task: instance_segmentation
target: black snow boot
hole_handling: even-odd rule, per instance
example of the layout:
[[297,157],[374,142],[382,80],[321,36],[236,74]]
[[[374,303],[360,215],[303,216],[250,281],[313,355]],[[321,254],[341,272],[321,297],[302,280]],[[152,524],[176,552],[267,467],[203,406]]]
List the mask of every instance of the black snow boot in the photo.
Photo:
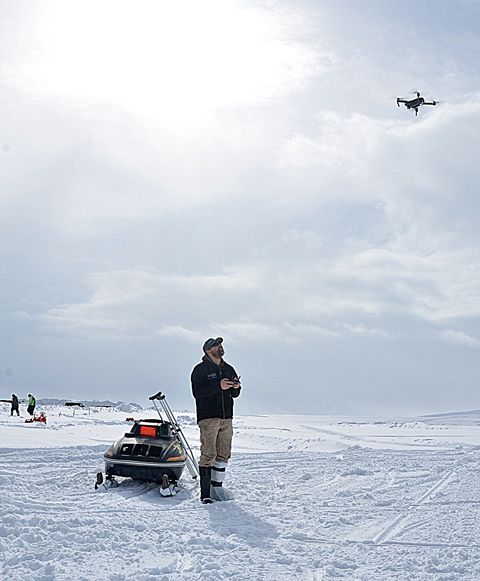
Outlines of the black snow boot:
[[211,474],[212,470],[210,467],[199,466],[200,475],[200,479],[201,493],[200,499],[204,504],[208,504],[213,502],[210,495]]

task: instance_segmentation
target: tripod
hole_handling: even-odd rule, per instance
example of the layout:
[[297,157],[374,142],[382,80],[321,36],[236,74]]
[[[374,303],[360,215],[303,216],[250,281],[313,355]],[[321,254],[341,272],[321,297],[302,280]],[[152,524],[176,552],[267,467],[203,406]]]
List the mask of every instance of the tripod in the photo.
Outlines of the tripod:
[[173,412],[170,407],[166,399],[166,396],[160,391],[156,394],[148,398],[153,402],[153,404],[161,420],[164,421],[160,410],[157,405],[157,401],[159,402],[166,417],[172,428],[172,432],[177,436],[185,451],[187,467],[193,479],[196,479],[199,475],[199,468],[191,448],[178,423]]

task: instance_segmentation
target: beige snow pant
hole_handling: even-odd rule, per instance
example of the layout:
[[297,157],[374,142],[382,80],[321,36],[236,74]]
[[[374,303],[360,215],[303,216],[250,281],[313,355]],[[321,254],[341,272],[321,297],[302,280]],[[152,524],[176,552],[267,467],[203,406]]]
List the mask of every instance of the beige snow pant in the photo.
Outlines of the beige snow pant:
[[198,421],[200,432],[201,453],[199,465],[205,467],[209,467],[213,466],[216,460],[227,462],[231,455],[231,451],[233,434],[233,419],[211,418]]

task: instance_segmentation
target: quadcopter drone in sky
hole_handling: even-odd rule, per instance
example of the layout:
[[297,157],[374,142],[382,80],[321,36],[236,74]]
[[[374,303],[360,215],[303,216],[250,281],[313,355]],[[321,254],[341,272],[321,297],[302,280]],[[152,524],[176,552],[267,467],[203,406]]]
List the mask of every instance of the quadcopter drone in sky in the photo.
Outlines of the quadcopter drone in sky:
[[418,108],[423,105],[431,105],[436,106],[438,102],[434,101],[428,102],[421,96],[419,92],[415,92],[417,96],[416,98],[412,99],[397,98],[396,100],[398,108],[402,102],[407,109],[414,109],[416,117],[418,114]]

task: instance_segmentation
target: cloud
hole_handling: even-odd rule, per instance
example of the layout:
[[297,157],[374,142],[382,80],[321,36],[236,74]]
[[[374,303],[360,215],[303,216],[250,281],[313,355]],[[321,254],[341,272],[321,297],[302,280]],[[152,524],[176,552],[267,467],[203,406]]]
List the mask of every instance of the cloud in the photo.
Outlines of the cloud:
[[[343,278],[344,284],[336,297],[338,306],[354,303],[370,312],[386,312],[400,308],[430,320],[438,320],[462,316],[479,316],[477,289],[480,280],[477,221],[480,211],[476,185],[479,175],[475,153],[480,145],[480,109],[478,95],[468,97],[461,103],[444,107],[419,122],[392,122],[356,115],[345,117],[333,112],[323,114],[319,119],[317,137],[294,135],[279,153],[278,170],[309,212],[319,215],[319,229],[314,233],[320,259],[311,270],[317,272],[323,290],[330,283],[335,288]],[[355,215],[344,211],[348,206],[363,210],[355,223]],[[332,309],[331,303],[322,296],[316,302]],[[342,230],[337,246],[332,244],[338,240],[333,228]],[[342,224],[337,217],[343,210],[346,219]],[[366,208],[370,208],[369,221],[365,222]],[[327,216],[335,215],[329,227]],[[362,219],[366,230],[361,230]],[[326,258],[326,250],[332,253]]]
[[178,338],[189,342],[193,344],[199,344],[202,340],[202,335],[184,327],[177,325],[164,325],[156,330],[155,334],[162,337],[172,338]]
[[450,329],[446,330],[442,330],[440,334],[443,340],[456,345],[461,346],[465,346],[473,348],[480,348],[480,341],[476,338],[469,336],[468,334]]
[[83,334],[90,333],[121,337],[158,334],[165,335],[174,333],[178,336],[181,329],[185,337],[192,337],[177,321],[203,319],[202,312],[206,309],[209,315],[214,311],[219,296],[226,300],[233,301],[238,293],[250,292],[256,288],[255,271],[238,271],[211,276],[195,276],[161,275],[152,272],[137,270],[135,271],[116,271],[93,274],[87,279],[93,292],[86,302],[68,304],[50,309],[37,317],[40,322],[66,332]]
[[[103,254],[102,243],[116,223],[121,238],[129,231],[129,248],[109,255],[107,263],[125,261],[126,269],[104,269],[93,259],[80,279],[85,290],[81,299],[51,305],[36,319],[48,328],[72,335],[135,339],[175,337],[192,344],[206,336],[219,334],[238,344],[252,339],[284,343],[332,340],[396,340],[400,334],[391,321],[403,316],[433,329],[476,319],[480,314],[477,289],[480,281],[475,213],[478,203],[471,197],[478,172],[474,155],[480,111],[471,98],[456,108],[446,108],[446,118],[436,113],[416,123],[384,121],[359,115],[343,116],[329,111],[317,117],[318,135],[287,137],[276,158],[261,169],[272,177],[272,185],[282,182],[278,198],[258,193],[253,197],[241,187],[228,189],[212,206],[204,203],[175,207],[161,204],[161,196],[151,207],[143,196],[125,223],[114,211],[109,218],[106,236],[100,236],[97,253]],[[461,137],[471,145],[462,147],[462,160],[443,159],[444,143]],[[472,174],[457,192],[450,187],[452,172],[462,176],[462,169]],[[245,142],[239,147],[251,172],[263,159],[252,160],[245,152]],[[187,190],[202,175],[192,170]],[[107,196],[102,209],[103,221],[109,212]],[[469,206],[470,213],[456,211],[459,203]],[[69,211],[73,217],[79,215],[76,203]],[[87,204],[85,217],[93,215]],[[145,219],[151,213],[151,227]],[[69,221],[54,219],[65,226]]]

